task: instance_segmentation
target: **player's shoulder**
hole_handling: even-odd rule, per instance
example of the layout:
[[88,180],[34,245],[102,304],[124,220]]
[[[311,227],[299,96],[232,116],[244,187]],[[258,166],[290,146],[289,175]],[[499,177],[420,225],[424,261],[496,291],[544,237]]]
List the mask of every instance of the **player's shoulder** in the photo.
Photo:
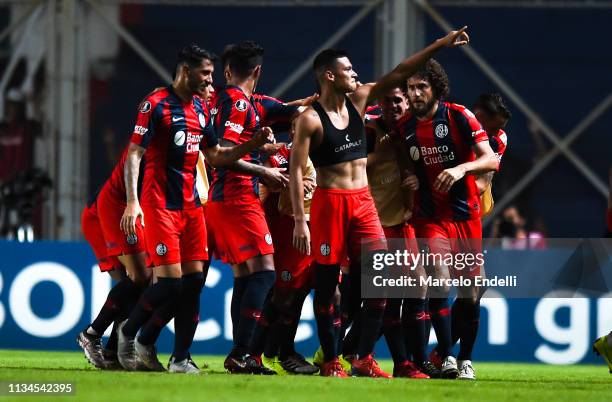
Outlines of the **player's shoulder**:
[[219,107],[226,108],[233,107],[236,111],[241,112],[245,112],[251,108],[252,106],[247,97],[241,89],[237,87],[231,86],[226,86],[218,93],[217,98],[217,104]]
[[452,112],[456,112],[468,118],[472,119],[476,119],[475,115],[466,107],[463,105],[455,103],[449,102],[444,102],[444,105]]
[[507,134],[503,129],[499,129],[495,136],[504,146],[507,146],[508,140]]
[[139,106],[139,111],[142,113],[146,113],[150,111],[156,107],[156,106],[170,95],[169,87],[159,87],[156,88],[144,97]]

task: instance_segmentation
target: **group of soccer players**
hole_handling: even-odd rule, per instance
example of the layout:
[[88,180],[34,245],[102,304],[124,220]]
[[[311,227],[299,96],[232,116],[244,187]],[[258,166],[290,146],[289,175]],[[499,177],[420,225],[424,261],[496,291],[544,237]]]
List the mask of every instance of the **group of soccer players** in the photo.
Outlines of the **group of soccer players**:
[[[448,78],[441,65],[431,58],[440,48],[462,46],[469,41],[465,27],[444,37],[407,59],[375,83],[360,84],[346,52],[331,49],[320,52],[313,62],[319,88],[316,95],[287,103],[254,92],[262,72],[263,48],[250,41],[226,47],[221,59],[226,85],[215,90],[211,85],[216,56],[193,44],[180,51],[173,84],[153,91],[141,102],[131,140],[110,178],[82,212],[83,232],[98,258],[101,271],[108,271],[116,282],[96,319],[76,337],[88,360],[98,368],[163,371],[154,346],[163,327],[174,317],[175,341],[167,371],[181,373],[200,372],[188,353],[199,319],[200,296],[212,256],[232,266],[234,281],[231,305],[234,344],[223,365],[230,373],[351,375],[390,378],[372,358],[376,341],[384,334],[394,360],[393,377],[476,379],[470,357],[478,329],[481,288],[458,289],[460,295],[450,309],[447,290],[434,295],[421,287],[413,297],[401,299],[361,298],[360,272],[371,264],[374,253],[388,250],[387,239],[405,239],[409,248],[416,238],[437,240],[425,246],[458,253],[457,239],[466,239],[477,252],[482,236],[481,217],[492,205],[489,186],[507,142],[503,127],[511,115],[497,94],[482,95],[475,104],[476,116],[464,107],[444,100],[449,94]],[[312,288],[320,347],[312,364],[295,351],[293,343],[304,300]],[[467,274],[446,266],[419,267],[412,275],[426,276],[426,269],[435,276]],[[276,144],[271,126],[290,133],[289,144]],[[428,357],[425,353],[431,324],[439,343]],[[199,194],[196,181],[211,179],[209,194]],[[102,334],[114,323],[107,346],[102,345]],[[461,339],[458,362],[452,354],[452,346]],[[196,168],[203,157],[209,175]],[[466,273],[482,272],[481,266]]]

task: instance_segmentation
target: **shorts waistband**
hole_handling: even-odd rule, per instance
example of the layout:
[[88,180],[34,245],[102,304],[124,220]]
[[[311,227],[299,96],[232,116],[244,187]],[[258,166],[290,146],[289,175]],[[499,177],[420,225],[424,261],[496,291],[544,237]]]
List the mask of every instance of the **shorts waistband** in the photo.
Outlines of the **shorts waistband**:
[[326,188],[316,187],[315,192],[319,192],[328,194],[349,195],[355,195],[367,193],[369,192],[369,188],[370,187],[366,186],[358,189],[344,189],[330,188]]

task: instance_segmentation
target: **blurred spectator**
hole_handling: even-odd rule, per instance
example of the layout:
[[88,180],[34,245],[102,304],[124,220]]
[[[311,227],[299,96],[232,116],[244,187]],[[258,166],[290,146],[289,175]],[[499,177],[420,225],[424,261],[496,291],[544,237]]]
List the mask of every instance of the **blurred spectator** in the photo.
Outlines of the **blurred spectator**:
[[515,206],[510,206],[503,211],[500,218],[496,219],[493,226],[492,237],[501,239],[501,245],[503,249],[515,249],[519,250],[526,249],[545,249],[547,246],[545,236],[545,229],[542,220],[537,220],[539,230],[528,230],[526,220]]
[[16,88],[12,88],[6,93],[5,111],[4,116],[0,124],[0,183],[8,180],[14,176],[19,172],[24,172],[32,169],[34,160],[34,145],[35,137],[39,135],[41,125],[37,122],[26,118],[26,100],[24,94]]

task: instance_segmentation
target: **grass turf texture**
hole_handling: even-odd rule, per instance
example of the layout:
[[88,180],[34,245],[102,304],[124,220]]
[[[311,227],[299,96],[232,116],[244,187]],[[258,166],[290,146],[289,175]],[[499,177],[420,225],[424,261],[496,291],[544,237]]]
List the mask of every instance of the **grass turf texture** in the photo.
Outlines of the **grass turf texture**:
[[[476,363],[478,380],[474,382],[451,380],[427,380],[351,378],[347,379],[295,376],[255,376],[226,374],[223,368],[223,356],[195,356],[196,363],[207,362],[210,366],[202,376],[192,376],[164,373],[101,371],[90,366],[81,353],[0,350],[0,381],[29,382],[72,382],[77,393],[71,396],[0,396],[0,400],[36,401],[180,401],[370,401],[368,402],[411,400],[422,402],[446,400],[459,401],[572,401],[610,401],[610,389],[612,378],[605,366],[553,366],[530,364]],[[381,361],[381,366],[391,372],[391,361]],[[168,356],[162,354],[161,361],[167,363]]]

